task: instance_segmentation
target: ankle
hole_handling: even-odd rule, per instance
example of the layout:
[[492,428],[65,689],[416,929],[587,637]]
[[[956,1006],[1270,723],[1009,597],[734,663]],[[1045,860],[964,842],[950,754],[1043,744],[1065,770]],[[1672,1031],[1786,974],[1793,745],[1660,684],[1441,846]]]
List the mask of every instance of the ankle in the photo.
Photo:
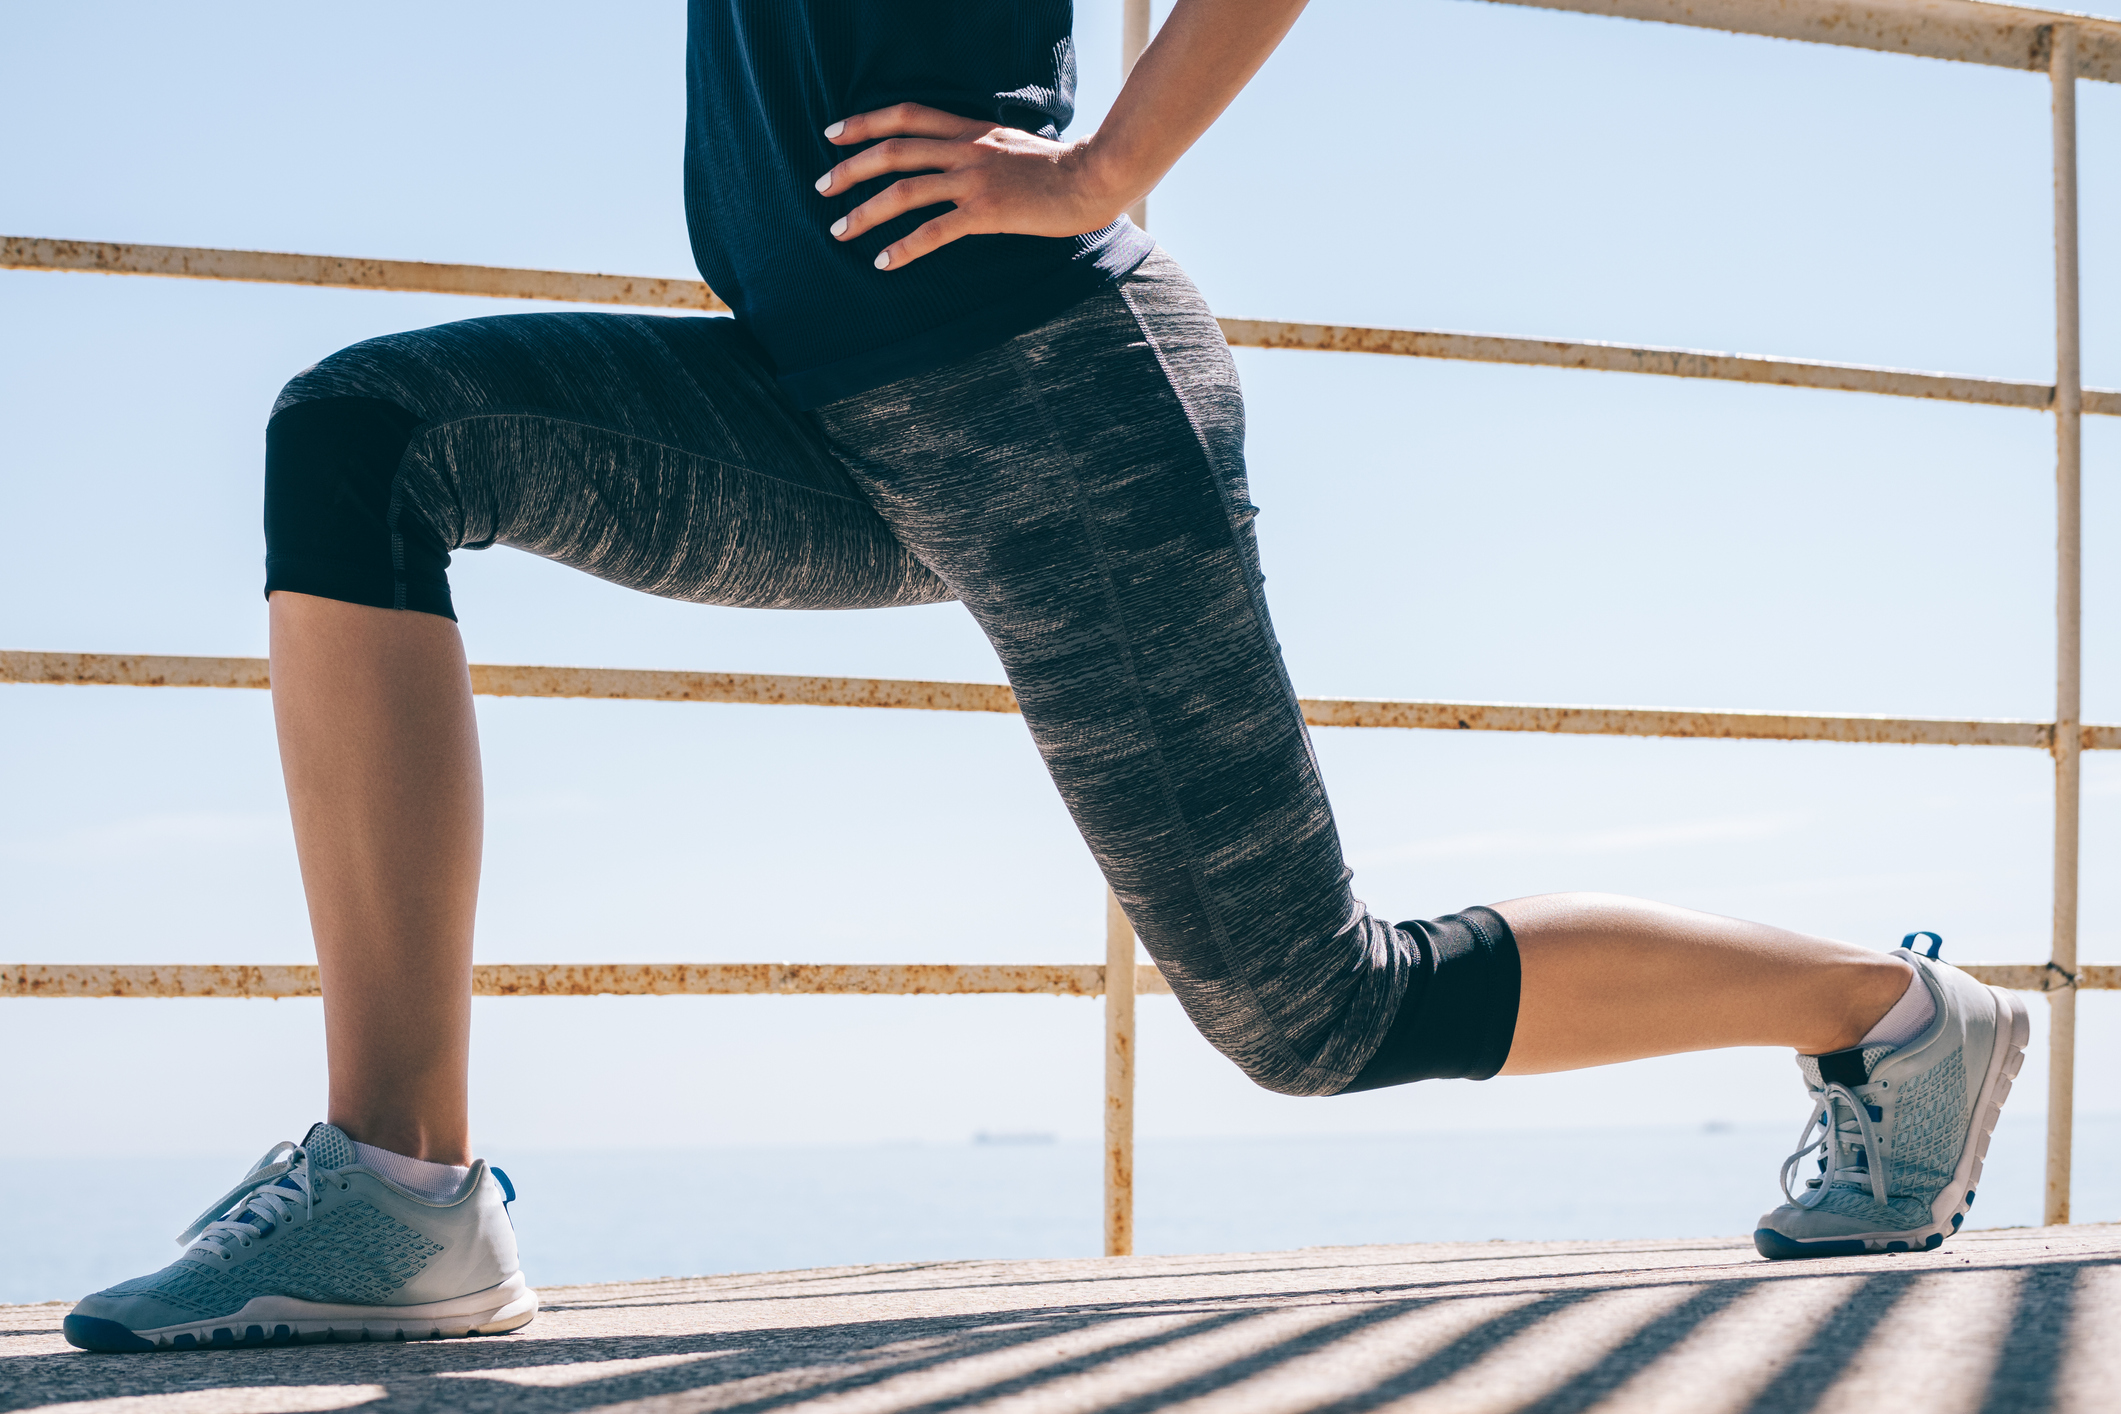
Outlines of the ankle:
[[1821,980],[1825,995],[1812,1020],[1794,1046],[1802,1054],[1819,1055],[1855,1048],[1908,993],[1910,987],[1922,986],[1914,968],[1888,954],[1873,954],[1836,963]]
[[344,1111],[336,1105],[327,1112],[327,1120],[359,1145],[373,1147],[408,1159],[451,1166],[466,1166],[472,1159],[467,1125],[424,1124],[418,1117],[400,1114],[372,1115]]

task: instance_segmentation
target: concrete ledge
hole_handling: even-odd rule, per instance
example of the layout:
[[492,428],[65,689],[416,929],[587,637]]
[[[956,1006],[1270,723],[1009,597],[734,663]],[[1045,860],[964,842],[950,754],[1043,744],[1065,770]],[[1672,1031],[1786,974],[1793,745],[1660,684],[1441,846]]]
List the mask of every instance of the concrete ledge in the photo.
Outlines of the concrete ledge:
[[1185,1408],[1194,1413],[1482,1414],[1486,1411],[1778,1414],[1799,1411],[2111,1411],[2121,1379],[2121,1226],[1969,1231],[1932,1254],[1770,1265],[1742,1239],[1385,1246],[1242,1255],[872,1266],[546,1289],[544,1313],[518,1335],[467,1341],[121,1356],[75,1353],[58,1336],[64,1305],[0,1307],[0,1409],[100,1414],[235,1414],[352,1408],[381,1412],[516,1409],[533,1414],[666,1414],[724,1410],[896,1414],[978,1408],[1030,1414]]

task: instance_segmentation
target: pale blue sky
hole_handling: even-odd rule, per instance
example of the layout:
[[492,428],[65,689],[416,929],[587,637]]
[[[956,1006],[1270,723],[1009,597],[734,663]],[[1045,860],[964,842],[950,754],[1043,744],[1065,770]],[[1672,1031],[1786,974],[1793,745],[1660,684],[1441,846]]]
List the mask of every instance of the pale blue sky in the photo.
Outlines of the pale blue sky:
[[[2052,376],[2047,87],[2040,76],[1453,0],[1329,1],[1307,15],[1255,85],[1152,199],[1151,225],[1223,313],[1738,349],[2030,379]],[[1305,693],[2042,717],[2052,705],[2052,425],[2037,414],[1608,375],[1242,351],[1268,587],[1296,683]],[[29,234],[689,276],[679,188],[682,5],[370,4],[361,15],[257,4],[11,8],[0,76],[0,230]],[[478,944],[483,959],[1093,960],[1101,956],[1098,882],[1014,719],[721,707],[485,701],[490,860]],[[2048,934],[2047,763],[2007,751],[1322,732],[1318,739],[1363,897],[1399,918],[1552,888],[1610,888],[1887,945],[1911,928],[1937,928],[1959,958],[2038,959]],[[257,492],[263,415],[284,379],[332,349],[383,331],[532,306],[434,297],[2,272],[0,643],[27,648],[262,653]],[[477,1137],[486,1149],[960,1138],[981,1127],[1094,1132],[1100,1083],[1095,1005],[1050,999],[675,999],[480,1003]],[[309,949],[264,695],[0,687],[7,960],[305,960]],[[78,1153],[106,1141],[118,1096],[128,1132],[166,1149],[221,1148],[226,1125],[168,1097],[240,1096],[244,1156],[320,1112],[321,1032],[313,1003],[0,1003],[0,1071],[14,1077],[0,1150]],[[957,608],[800,616],[666,604],[506,551],[457,558],[465,635],[477,660],[998,679],[993,657]],[[1160,1001],[1144,1003],[1143,1132],[1246,1135],[1544,1125],[1803,1117],[1786,1056],[1752,1051],[1557,1077],[1296,1102],[1253,1091]],[[2082,85],[2086,381],[2121,387],[2121,91]],[[2091,419],[2086,472],[2088,717],[2121,721],[2121,428]],[[2121,960],[2121,760],[2087,761],[2084,956]],[[2084,1108],[2120,1109],[2121,1003],[2084,1003]],[[1079,5],[1085,132],[1115,90],[1118,0]],[[2042,1103],[2037,1058],[2016,1109]]]

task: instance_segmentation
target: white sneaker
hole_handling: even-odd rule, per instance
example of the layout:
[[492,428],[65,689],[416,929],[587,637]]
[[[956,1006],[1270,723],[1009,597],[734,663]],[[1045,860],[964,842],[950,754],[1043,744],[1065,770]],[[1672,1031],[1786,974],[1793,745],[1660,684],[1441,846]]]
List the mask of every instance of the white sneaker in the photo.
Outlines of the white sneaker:
[[333,1125],[312,1126],[302,1144],[280,1143],[177,1239],[185,1248],[175,1264],[84,1298],[62,1324],[65,1338],[79,1349],[111,1352],[225,1347],[316,1340],[421,1339],[505,1332],[530,1322],[539,1302],[521,1274],[507,1204],[516,1196],[504,1173],[478,1160],[457,1194],[439,1201],[417,1196],[357,1161],[351,1140]]
[[[1813,1112],[1781,1174],[1786,1204],[1762,1216],[1754,1236],[1758,1252],[1774,1259],[1932,1250],[1959,1227],[1974,1199],[1989,1141],[2029,1038],[2029,1020],[2023,999],[2004,989],[1985,986],[1936,957],[1942,941],[1933,943],[1928,958],[1911,951],[1916,934],[1902,942],[1936,1005],[1936,1017],[1923,1033],[1904,1046],[1859,1048],[1797,1060],[1814,1100]],[[1819,1172],[1798,1194],[1789,1187],[1795,1170],[1817,1150]]]

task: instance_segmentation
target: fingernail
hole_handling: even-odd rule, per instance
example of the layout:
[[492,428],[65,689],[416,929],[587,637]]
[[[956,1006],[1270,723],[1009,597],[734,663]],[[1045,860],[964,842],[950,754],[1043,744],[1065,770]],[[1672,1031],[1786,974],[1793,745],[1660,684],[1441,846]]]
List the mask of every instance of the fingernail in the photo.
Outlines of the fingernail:
[[845,217],[841,217],[832,224],[829,229],[831,235],[837,237],[843,235],[847,228],[849,220]]
[[832,173],[828,172],[815,181],[815,189],[822,194],[829,191],[832,185],[833,179]]
[[846,126],[844,120],[832,122],[824,131],[824,135],[829,139],[838,138],[844,131]]
[[890,252],[886,250],[878,254],[874,262],[875,268],[882,270],[889,268],[891,260]]

